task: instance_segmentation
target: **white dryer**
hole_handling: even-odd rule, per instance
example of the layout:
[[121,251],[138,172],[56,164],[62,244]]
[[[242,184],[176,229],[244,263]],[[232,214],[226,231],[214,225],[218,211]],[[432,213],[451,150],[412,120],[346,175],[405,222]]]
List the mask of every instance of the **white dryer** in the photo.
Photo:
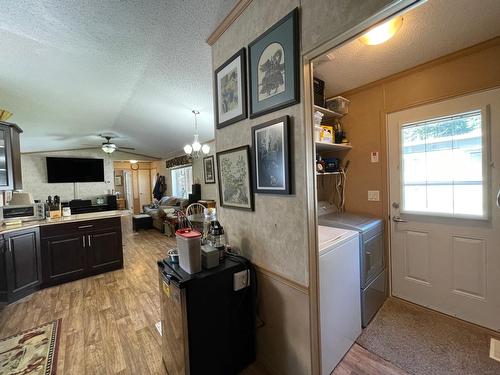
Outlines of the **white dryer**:
[[318,226],[319,250],[320,305],[321,353],[322,375],[330,374],[350,348],[361,333],[360,281],[359,232],[350,230],[323,226]]

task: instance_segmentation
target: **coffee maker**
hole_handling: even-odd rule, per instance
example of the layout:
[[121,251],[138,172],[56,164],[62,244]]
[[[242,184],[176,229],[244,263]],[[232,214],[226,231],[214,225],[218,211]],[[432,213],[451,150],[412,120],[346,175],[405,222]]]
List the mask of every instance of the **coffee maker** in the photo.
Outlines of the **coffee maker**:
[[216,248],[219,252],[219,260],[222,261],[225,257],[225,239],[224,230],[220,223],[216,219],[210,222],[208,233],[208,238],[210,246]]

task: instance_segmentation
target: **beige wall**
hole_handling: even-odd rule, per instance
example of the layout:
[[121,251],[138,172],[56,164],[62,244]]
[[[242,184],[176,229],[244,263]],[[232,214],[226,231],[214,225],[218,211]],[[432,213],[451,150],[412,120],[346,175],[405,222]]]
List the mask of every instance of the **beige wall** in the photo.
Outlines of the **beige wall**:
[[[137,155],[130,154],[117,151],[110,155],[104,153],[100,150],[94,149],[84,149],[80,150],[74,150],[47,152],[25,153],[21,155],[23,186],[23,191],[32,193],[34,199],[38,199],[44,202],[48,195],[59,195],[62,201],[71,200],[77,198],[95,200],[97,197],[112,193],[115,188],[114,184],[113,165],[114,160],[124,160],[137,158]],[[47,183],[46,156],[58,157],[104,158],[104,168],[105,182],[73,183]]]
[[[386,114],[411,107],[477,91],[500,86],[500,71],[498,63],[500,59],[500,37],[496,39],[423,65],[371,85],[342,94],[351,101],[348,114],[343,118],[343,124],[354,147],[346,156],[351,160],[347,188],[347,211],[370,214],[387,218],[387,179]],[[380,190],[382,200],[378,202],[368,202],[367,197],[367,190]],[[370,151],[380,151],[380,163],[370,163]]]
[[[308,374],[312,372],[311,361],[309,314],[308,232],[307,217],[306,166],[304,116],[304,96],[302,91],[299,104],[253,119],[246,119],[215,132],[216,146],[218,151],[251,144],[251,127],[287,114],[291,117],[291,140],[290,157],[292,168],[292,196],[280,196],[255,194],[255,211],[251,212],[219,207],[219,217],[226,230],[228,240],[232,246],[239,249],[265,272],[260,275],[261,308],[265,313],[266,325],[258,330],[258,360],[274,373],[283,374]],[[300,22],[301,55],[338,35],[367,18],[391,1],[385,0],[364,1],[360,0],[282,0],[271,2],[263,0],[254,0],[243,13],[212,46],[212,59],[214,70],[241,48],[246,46],[276,22],[296,7],[300,7]]]

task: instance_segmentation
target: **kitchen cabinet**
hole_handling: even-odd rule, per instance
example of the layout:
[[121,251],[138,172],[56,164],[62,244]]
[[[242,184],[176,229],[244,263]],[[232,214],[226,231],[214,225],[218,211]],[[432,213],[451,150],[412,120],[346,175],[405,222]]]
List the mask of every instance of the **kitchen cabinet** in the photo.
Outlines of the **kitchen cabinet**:
[[103,219],[74,222],[65,224],[47,225],[41,227],[43,268],[43,287],[51,286],[97,274],[121,268],[123,267],[123,258],[121,224],[120,217]]
[[62,283],[75,280],[84,277],[86,272],[85,265],[85,249],[83,245],[85,239],[83,235],[79,233],[71,233],[71,234],[56,236],[42,239],[44,286],[56,285]]
[[98,273],[105,272],[113,269],[122,268],[123,264],[122,245],[120,228],[110,228],[105,230],[93,231],[87,235],[87,239],[88,271],[93,274]]
[[30,228],[7,233],[2,235],[0,242],[1,259],[0,264],[1,273],[0,280],[0,297],[3,302],[13,302],[39,289],[42,282],[42,270],[39,228]]
[[22,131],[16,124],[0,121],[0,191],[6,191],[22,189],[21,154],[20,151],[20,135]]

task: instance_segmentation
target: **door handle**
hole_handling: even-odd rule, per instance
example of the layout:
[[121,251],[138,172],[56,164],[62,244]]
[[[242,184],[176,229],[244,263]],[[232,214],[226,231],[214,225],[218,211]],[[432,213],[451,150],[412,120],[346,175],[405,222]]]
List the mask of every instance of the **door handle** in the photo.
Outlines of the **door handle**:
[[91,235],[88,235],[88,246],[91,247],[92,246],[91,243]]
[[497,203],[496,201],[497,207],[499,207],[500,209],[500,188],[497,194]]
[[393,222],[400,223],[405,223],[408,221],[401,219],[401,217],[397,216],[393,216],[392,218]]
[[94,226],[92,225],[81,225],[83,226],[78,226],[78,229],[92,228]]
[[82,236],[82,244],[84,248],[86,247],[85,240],[85,236]]

